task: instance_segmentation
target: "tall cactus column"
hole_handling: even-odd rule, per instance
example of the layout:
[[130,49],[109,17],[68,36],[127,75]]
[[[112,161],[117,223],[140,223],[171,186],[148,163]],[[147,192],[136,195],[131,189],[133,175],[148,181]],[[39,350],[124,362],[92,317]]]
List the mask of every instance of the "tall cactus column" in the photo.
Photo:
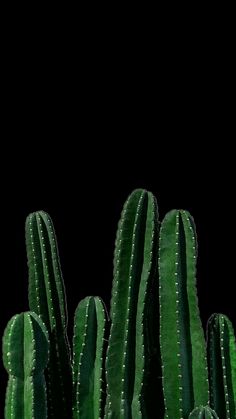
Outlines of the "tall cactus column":
[[114,257],[114,274],[110,314],[111,324],[106,363],[107,391],[106,418],[117,419],[146,418],[146,411],[144,394],[148,365],[148,354],[146,326],[147,303],[151,284],[154,278],[156,265],[158,217],[156,201],[152,194],[144,190],[135,190],[129,197],[124,206],[118,228]]
[[198,310],[196,290],[196,268],[197,246],[194,224],[189,212],[174,210],[167,214],[162,223],[160,234],[159,267],[159,277],[160,283],[159,287],[160,303],[160,339],[163,374],[163,387],[166,410],[165,417],[171,419],[186,419],[194,407],[201,405],[205,406],[208,402],[208,386],[206,352],[204,337]]
[[208,319],[207,330],[207,344],[209,368],[210,396],[210,402],[212,407],[217,413],[220,419],[236,419],[236,344],[234,332],[232,324],[226,315],[220,314],[214,314]]
[[49,333],[50,347],[50,357],[48,367],[46,371],[46,376],[48,395],[48,418],[58,417],[67,419],[71,415],[72,405],[71,406],[72,383],[69,348],[66,332],[67,322],[66,299],[64,285],[60,265],[56,238],[52,222],[48,214],[42,211],[28,215],[26,222],[26,242],[29,272],[29,301],[30,309],[35,312],[41,317],[47,328]]

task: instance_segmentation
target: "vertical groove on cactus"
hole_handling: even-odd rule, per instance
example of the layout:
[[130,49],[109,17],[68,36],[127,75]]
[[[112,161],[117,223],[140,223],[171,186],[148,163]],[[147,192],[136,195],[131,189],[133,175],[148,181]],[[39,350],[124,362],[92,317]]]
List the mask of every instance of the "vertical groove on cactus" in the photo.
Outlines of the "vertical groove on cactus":
[[73,419],[98,419],[103,417],[104,391],[102,379],[103,375],[104,336],[106,323],[105,311],[103,301],[98,297],[87,297],[79,303],[75,313],[73,346]]
[[62,417],[68,418],[68,413],[71,409],[71,374],[69,346],[66,331],[67,322],[66,299],[64,285],[60,265],[56,238],[52,222],[48,214],[42,211],[28,215],[26,222],[26,242],[29,271],[29,301],[30,309],[34,311],[40,316],[47,326],[49,333],[50,347],[51,347],[48,367],[45,374],[48,386],[48,410],[49,418],[56,415]]
[[153,249],[157,227],[157,210],[154,195],[143,190],[135,190],[129,197],[124,206],[118,228],[114,256],[114,274],[111,304],[111,327],[106,362],[107,392],[106,417],[111,418],[132,418],[132,413],[138,417],[145,417],[144,409],[143,390],[146,373],[146,368],[144,356],[146,349],[143,335],[145,322],[145,303],[151,277],[153,258]]
[[34,312],[26,312],[15,316],[9,321],[4,333],[3,342],[3,359],[4,365],[9,375],[9,380],[6,394],[5,415],[5,419],[17,419],[21,418],[28,419],[46,419],[47,415],[46,392],[46,386],[43,372],[48,361],[48,347],[49,349],[48,335],[46,328],[40,318]]
[[227,316],[220,314],[214,314],[208,319],[207,330],[207,339],[209,370],[210,394],[210,403],[213,409],[215,409],[221,419],[236,419],[236,345],[233,327]]
[[160,339],[163,375],[163,387],[166,411],[166,418],[186,418],[195,406],[208,404],[208,387],[206,353],[204,338],[197,302],[196,287],[196,265],[197,245],[193,220],[186,211],[173,210],[167,214],[162,223],[160,233],[159,266],[159,273],[160,283],[159,287],[160,305]]

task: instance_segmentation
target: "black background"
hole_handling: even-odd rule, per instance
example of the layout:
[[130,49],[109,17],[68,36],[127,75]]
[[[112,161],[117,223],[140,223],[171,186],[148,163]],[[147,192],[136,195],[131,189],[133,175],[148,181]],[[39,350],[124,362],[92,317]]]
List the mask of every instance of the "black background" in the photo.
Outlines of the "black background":
[[[212,18],[185,22],[184,28],[180,22],[173,26],[165,15],[167,25],[160,26],[160,21],[149,25],[145,16],[141,21],[131,17],[118,22],[112,19],[98,21],[94,10],[70,25],[71,13],[59,19],[56,14],[47,21],[47,12],[40,23],[33,19],[14,27],[18,15],[11,15],[4,36],[2,91],[1,200],[1,335],[8,320],[16,313],[27,310],[27,265],[24,241],[24,224],[26,216],[32,211],[43,209],[51,215],[56,229],[68,301],[69,333],[71,337],[74,310],[80,300],[87,295],[100,295],[109,307],[112,278],[112,260],[117,224],[124,201],[133,189],[142,187],[152,191],[157,197],[161,219],[171,208],[183,208],[189,210],[195,219],[199,243],[198,274],[198,294],[203,326],[212,312],[225,312],[236,323],[234,283],[235,279],[235,153],[232,148],[235,137],[235,118],[233,102],[235,95],[235,87],[230,25],[225,29]],[[1,378],[4,393],[7,376],[2,367]]]

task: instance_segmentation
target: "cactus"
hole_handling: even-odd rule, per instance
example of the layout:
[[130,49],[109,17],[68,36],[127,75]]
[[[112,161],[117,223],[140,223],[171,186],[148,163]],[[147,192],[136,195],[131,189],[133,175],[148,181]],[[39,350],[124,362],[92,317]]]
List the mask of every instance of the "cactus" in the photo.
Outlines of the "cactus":
[[30,309],[40,316],[48,329],[50,345],[50,356],[48,366],[45,374],[48,390],[48,414],[49,418],[58,417],[68,419],[68,414],[71,410],[71,404],[72,382],[69,346],[66,333],[67,322],[66,299],[64,285],[59,260],[56,238],[52,222],[48,214],[42,211],[30,214],[27,218],[26,223],[26,243],[29,272],[29,293],[28,293]]
[[48,361],[49,344],[48,339],[48,334],[45,326],[39,317],[34,312],[25,312],[14,316],[8,323],[5,330],[3,338],[3,363],[9,375],[9,378],[6,395],[5,410],[5,419],[46,419],[47,415],[46,394],[46,388],[44,376],[44,370]]
[[[3,362],[9,374],[5,407],[5,419],[43,419],[47,418],[76,419],[154,419],[162,416],[162,390],[164,394],[165,419],[182,419],[207,418],[236,419],[236,344],[232,325],[226,316],[215,314],[209,319],[207,328],[210,393],[208,387],[206,347],[197,303],[196,278],[197,243],[193,219],[187,211],[175,210],[168,213],[162,222],[159,244],[159,312],[158,301],[157,261],[158,257],[158,210],[156,201],[152,193],[139,189],[132,192],[125,203],[118,227],[114,256],[114,273],[110,313],[111,320],[108,347],[105,338],[107,319],[105,305],[99,297],[87,297],[80,302],[75,312],[72,366],[67,335],[67,316],[66,297],[53,225],[49,215],[42,211],[28,215],[26,222],[26,240],[29,274],[29,303],[31,311],[14,316],[7,325],[3,340]],[[160,334],[158,334],[158,317],[160,313]],[[105,401],[105,381],[107,392]],[[158,367],[163,368],[160,375]]]
[[103,385],[103,378],[104,364],[103,360],[104,350],[104,336],[106,324],[105,305],[99,297],[87,297],[79,303],[75,313],[73,345],[73,362],[72,366],[73,380],[73,419],[97,419],[103,417],[103,404],[104,406],[103,394],[104,390]]
[[149,357],[147,335],[147,320],[148,300],[150,293],[150,288],[155,274],[157,246],[157,206],[156,201],[152,194],[144,190],[135,190],[129,197],[124,206],[118,228],[114,257],[114,274],[110,314],[111,320],[111,326],[106,361],[107,394],[106,413],[105,417],[111,419],[136,418],[146,418],[146,410],[144,392],[148,370]]
[[206,352],[204,337],[197,304],[196,285],[196,269],[197,243],[193,219],[188,212],[180,210],[173,210],[166,215],[162,223],[160,233],[159,266],[159,277],[160,283],[159,287],[160,307],[160,341],[163,375],[163,386],[166,414],[166,418],[174,419],[187,418],[194,407],[208,405],[208,386]]
[[207,330],[207,346],[209,369],[210,397],[210,403],[212,407],[217,413],[221,419],[236,419],[236,345],[233,327],[229,319],[224,314],[214,314],[208,319]]
[[202,407],[202,406],[194,409],[189,416],[189,419],[219,419],[215,411],[213,410],[208,406]]

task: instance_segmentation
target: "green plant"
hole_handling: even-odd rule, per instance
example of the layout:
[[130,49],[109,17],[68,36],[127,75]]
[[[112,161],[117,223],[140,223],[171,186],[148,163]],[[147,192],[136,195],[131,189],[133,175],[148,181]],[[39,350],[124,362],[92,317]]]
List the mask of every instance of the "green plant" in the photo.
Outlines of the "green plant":
[[147,325],[148,319],[147,314],[150,289],[156,273],[157,240],[158,226],[158,214],[156,200],[152,194],[143,190],[135,190],[129,197],[124,206],[118,228],[114,257],[114,274],[110,315],[111,324],[106,363],[107,393],[106,418],[147,418],[147,407],[144,393],[149,367],[149,351],[147,335]]
[[46,388],[44,376],[44,370],[48,361],[49,349],[48,334],[45,326],[39,317],[34,312],[26,312],[14,316],[8,323],[5,330],[3,338],[3,359],[4,365],[9,375],[6,397],[5,410],[5,419],[18,419],[22,418],[27,419],[46,419]]
[[[42,419],[47,418],[82,419],[152,419],[163,416],[162,402],[165,406],[165,419],[211,418],[236,419],[236,343],[232,325],[225,315],[213,315],[209,320],[207,330],[208,340],[207,345],[208,363],[207,367],[206,346],[200,318],[196,290],[196,273],[197,241],[193,219],[187,211],[175,210],[168,213],[161,224],[160,234],[156,199],[151,192],[139,189],[132,192],[125,203],[118,227],[114,256],[114,273],[110,313],[110,320],[106,314],[105,305],[99,297],[86,297],[78,304],[74,319],[73,354],[72,358],[67,337],[67,320],[66,297],[60,265],[56,238],[53,225],[49,215],[42,211],[28,215],[26,222],[26,239],[29,273],[29,300],[30,312],[18,314],[11,319],[6,328],[3,339],[3,363],[10,376],[6,392],[5,419]],[[208,387],[208,365],[209,371],[210,395]],[[106,339],[106,329],[109,333],[108,343]]]
[[66,333],[67,321],[66,294],[60,265],[56,238],[52,221],[47,213],[43,211],[39,211],[29,215],[26,220],[25,230],[26,236],[26,244],[29,272],[29,282],[28,297],[30,310],[38,314],[46,326],[49,334],[50,348],[50,355],[46,375],[48,402],[48,418],[58,417],[68,419],[68,412],[71,408],[72,380],[71,376],[70,349]]
[[104,359],[104,339],[106,324],[105,305],[99,297],[87,297],[79,303],[75,313],[74,326],[73,351],[73,419],[94,419],[103,417],[103,411],[104,399],[103,394],[105,389],[103,381]]
[[189,213],[185,211],[173,210],[166,215],[162,223],[160,233],[159,269],[160,323],[160,342],[163,372],[163,384],[166,413],[167,418],[186,418],[193,408],[208,403],[208,388],[207,365],[205,342],[198,309],[196,290],[196,269],[197,243],[194,223]]
[[209,367],[210,395],[210,403],[213,409],[215,409],[221,419],[236,419],[236,344],[232,325],[227,316],[220,314],[213,314],[208,321],[207,328],[208,357]]

